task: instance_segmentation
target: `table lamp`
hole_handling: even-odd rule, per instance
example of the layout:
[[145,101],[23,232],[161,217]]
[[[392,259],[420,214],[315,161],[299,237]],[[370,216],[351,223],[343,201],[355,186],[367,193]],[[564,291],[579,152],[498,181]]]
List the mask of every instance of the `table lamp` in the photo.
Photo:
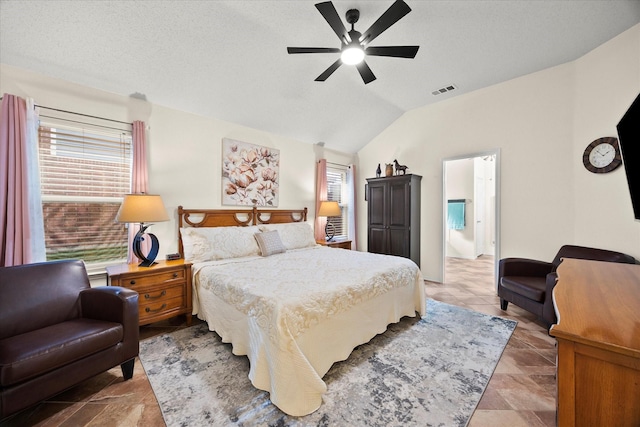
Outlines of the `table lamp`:
[[334,201],[321,201],[318,213],[318,217],[327,217],[327,223],[325,229],[326,240],[329,241],[333,240],[335,233],[335,226],[330,222],[330,217],[341,216],[341,210],[338,202]]
[[153,222],[168,221],[169,219],[160,195],[142,194],[128,194],[125,195],[121,206],[116,216],[116,221],[123,223],[140,223],[140,228],[133,240],[133,252],[137,258],[141,260],[139,266],[146,267],[153,265],[159,249],[159,242],[155,235],[148,233],[147,235],[151,241],[151,248],[147,256],[144,255],[141,249],[141,245],[144,240],[145,230],[152,224],[144,225],[144,223]]

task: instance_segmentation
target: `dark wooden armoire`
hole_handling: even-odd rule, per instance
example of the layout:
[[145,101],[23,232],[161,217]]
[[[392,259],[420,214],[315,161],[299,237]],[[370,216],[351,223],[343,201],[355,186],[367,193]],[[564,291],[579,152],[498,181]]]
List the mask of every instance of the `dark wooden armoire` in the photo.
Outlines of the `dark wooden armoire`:
[[369,178],[366,190],[368,229],[368,252],[394,255],[410,258],[420,267],[420,214],[421,176],[412,174],[387,177]]

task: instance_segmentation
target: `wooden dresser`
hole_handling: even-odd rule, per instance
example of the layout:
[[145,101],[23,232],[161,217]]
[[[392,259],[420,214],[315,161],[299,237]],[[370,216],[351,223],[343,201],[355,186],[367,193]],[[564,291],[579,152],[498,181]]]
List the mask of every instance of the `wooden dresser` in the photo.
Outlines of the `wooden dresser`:
[[569,259],[564,259],[558,269],[558,281],[553,293],[559,323],[551,327],[550,334],[556,337],[558,344],[557,377],[557,426],[597,426],[640,427],[640,266],[636,265]]
[[120,286],[129,288],[139,293],[139,324],[144,325],[162,320],[182,314],[186,315],[187,326],[191,324],[192,318],[192,287],[191,264],[181,259],[173,261],[161,261],[150,267],[140,267],[136,264],[123,264],[107,267],[107,272],[112,286]]

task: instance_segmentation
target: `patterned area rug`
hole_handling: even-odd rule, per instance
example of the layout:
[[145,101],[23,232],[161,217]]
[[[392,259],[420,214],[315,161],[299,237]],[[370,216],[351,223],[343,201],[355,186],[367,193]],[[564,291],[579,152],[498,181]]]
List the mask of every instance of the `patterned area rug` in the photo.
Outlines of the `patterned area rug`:
[[232,355],[230,344],[225,344],[202,324],[140,342],[140,358],[161,407],[165,421],[168,426],[380,426],[466,426],[516,325],[515,321],[487,315],[428,299],[426,315],[422,319],[408,318],[389,326],[387,331],[355,349],[346,361],[335,363],[324,378],[329,390],[323,397],[323,404],[315,413],[302,417],[287,416],[270,402],[268,393],[254,388],[248,379],[249,363],[248,358]]

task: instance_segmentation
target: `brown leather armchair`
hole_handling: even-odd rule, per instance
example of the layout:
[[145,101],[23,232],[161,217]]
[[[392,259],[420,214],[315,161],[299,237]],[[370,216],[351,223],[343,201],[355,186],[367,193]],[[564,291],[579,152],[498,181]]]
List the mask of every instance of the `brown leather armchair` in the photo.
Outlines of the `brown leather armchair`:
[[570,245],[566,245],[561,247],[552,262],[547,262],[522,258],[509,258],[501,259],[499,263],[498,282],[498,293],[501,309],[506,311],[509,301],[514,304],[538,316],[549,326],[557,322],[552,296],[552,292],[557,280],[556,270],[563,258],[571,258],[634,264],[636,260],[631,256],[621,253],[607,250]]
[[135,358],[139,350],[138,294],[130,289],[108,286],[91,288],[84,263],[77,260],[67,260],[0,268],[0,420],[63,391],[95,375],[121,364],[124,380],[132,378]]

